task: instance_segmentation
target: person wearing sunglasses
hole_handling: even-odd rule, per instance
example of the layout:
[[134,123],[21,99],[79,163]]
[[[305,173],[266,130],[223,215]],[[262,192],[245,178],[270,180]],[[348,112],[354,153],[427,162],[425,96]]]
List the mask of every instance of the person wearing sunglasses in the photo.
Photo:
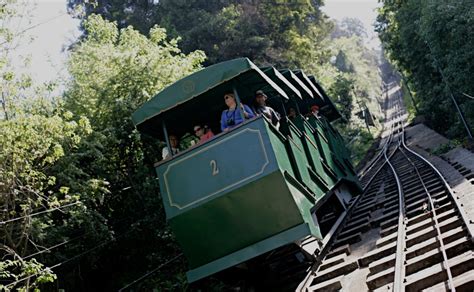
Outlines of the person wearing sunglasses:
[[225,93],[224,98],[225,102],[228,108],[222,112],[221,119],[221,131],[227,131],[242,123],[246,120],[255,117],[255,115],[252,110],[248,106],[241,103],[239,108],[237,108],[237,104],[236,99],[233,93]]
[[207,125],[202,126],[202,125],[199,124],[194,126],[194,132],[196,136],[200,139],[199,143],[202,143],[211,139],[214,135],[214,134],[211,129],[209,129]]

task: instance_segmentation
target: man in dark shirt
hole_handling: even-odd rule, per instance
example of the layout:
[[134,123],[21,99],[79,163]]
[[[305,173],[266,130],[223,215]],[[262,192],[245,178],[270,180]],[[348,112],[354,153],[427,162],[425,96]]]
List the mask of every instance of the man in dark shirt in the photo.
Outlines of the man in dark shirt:
[[262,115],[271,121],[272,124],[277,128],[279,128],[279,124],[280,116],[278,112],[277,112],[272,108],[266,105],[266,101],[267,97],[265,93],[261,90],[258,90],[255,95],[255,101],[256,105],[254,109],[255,113],[259,115]]

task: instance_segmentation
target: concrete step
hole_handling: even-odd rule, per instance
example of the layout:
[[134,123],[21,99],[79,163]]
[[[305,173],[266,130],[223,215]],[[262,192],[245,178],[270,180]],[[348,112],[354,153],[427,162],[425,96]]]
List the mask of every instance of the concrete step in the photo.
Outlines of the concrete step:
[[381,228],[384,229],[398,224],[398,210],[396,210],[392,212],[381,216],[377,218],[373,219],[374,224],[378,224],[376,226],[380,225]]
[[344,237],[348,237],[355,234],[360,233],[360,234],[364,233],[370,229],[370,222],[368,222],[360,225],[352,228],[353,229],[343,229],[343,231],[337,236],[344,238]]
[[[438,248],[429,251],[421,255],[406,261],[406,276],[410,275],[435,264],[443,262],[443,256],[441,250]],[[448,259],[449,258],[461,253],[468,251],[471,247],[471,241],[464,237],[445,245],[445,248]]]
[[325,291],[340,291],[342,288],[341,281],[344,276],[338,276],[340,277],[333,278],[327,281],[310,286],[307,290],[308,291],[320,292]]
[[345,225],[343,230],[350,229],[351,229],[360,225],[365,224],[369,222],[370,222],[370,216],[367,216],[367,215],[362,218],[358,219],[354,221],[352,221],[352,216],[351,218],[351,222],[347,222],[349,223]]
[[349,263],[345,262],[339,264],[324,270],[325,271],[317,272],[314,280],[313,283],[318,284],[316,283],[321,283],[340,276],[345,275],[355,270],[359,267],[357,262],[355,261]]
[[339,238],[339,235],[337,241],[335,242],[333,246],[336,247],[342,246],[348,244],[353,244],[361,241],[361,237],[362,233],[361,232],[357,232],[357,233],[349,235],[345,237]]
[[[472,271],[468,271],[464,273],[455,277],[453,277],[453,283],[456,290],[457,291],[474,291],[474,272]],[[444,281],[446,282],[442,282],[435,285],[422,290],[422,291],[427,292],[444,292],[449,290],[448,281]]]
[[347,255],[346,253],[342,253],[338,255],[324,260],[323,260],[322,264],[319,267],[319,271],[322,271],[328,268],[344,262],[347,257]]
[[358,260],[360,266],[365,267],[369,265],[372,262],[380,259],[396,252],[396,242],[394,242],[380,248],[378,248],[367,253],[362,257]]
[[[430,238],[436,236],[437,232],[433,225],[430,226],[420,231],[406,236],[406,245],[408,248],[414,245]],[[456,216],[448,219],[444,221],[439,223],[439,227],[442,233],[450,229],[453,229],[460,226],[462,222],[460,217]]]
[[389,235],[393,233],[396,233],[398,229],[398,226],[396,225],[388,227],[386,229],[382,229],[380,232],[381,237],[384,237]]
[[387,284],[392,283],[393,283],[394,279],[394,273],[395,269],[396,268],[393,267],[386,269],[374,274],[368,276],[366,281],[367,285],[370,290],[374,290]]
[[351,251],[350,249],[350,245],[346,244],[346,245],[338,247],[332,250],[326,255],[325,260],[327,260],[330,258],[337,256],[341,254],[350,255]]
[[[418,244],[412,246],[407,249],[406,253],[406,259],[408,260],[415,257],[425,254],[431,250],[440,247],[439,242],[437,238],[434,237],[429,239]],[[448,231],[442,234],[443,242],[445,244],[455,241],[465,236],[465,230],[461,227],[459,227]]]
[[[398,236],[397,232],[395,232],[387,236],[381,238],[376,241],[376,247],[379,248],[383,246],[393,242],[397,240],[397,236]],[[397,229],[398,231],[398,226]]]
[[394,266],[395,264],[396,255],[395,254],[391,254],[387,256],[380,259],[376,261],[374,261],[369,264],[369,268],[370,274],[376,274],[384,270]]
[[[411,226],[412,225],[420,222],[427,219],[427,218],[431,218],[431,214],[427,212],[428,213],[423,213],[413,217],[409,218],[407,226]],[[439,214],[440,214],[448,210],[450,210],[454,208],[450,201],[444,205],[440,206],[440,207],[435,209],[436,213]]]
[[[431,216],[426,219],[417,223],[407,227],[407,229],[406,234],[409,235],[420,231],[424,229],[433,224],[433,219]],[[457,214],[456,210],[451,209],[441,213],[437,213],[438,222],[442,222]]]
[[[430,267],[413,274],[405,277],[406,291],[410,292],[413,291],[418,291],[435,285],[439,283],[447,280],[447,276],[446,272],[442,263],[439,263]],[[457,256],[448,260],[448,263],[451,269],[453,277],[455,277],[468,271],[472,271],[474,268],[474,254],[471,250],[467,252]]]

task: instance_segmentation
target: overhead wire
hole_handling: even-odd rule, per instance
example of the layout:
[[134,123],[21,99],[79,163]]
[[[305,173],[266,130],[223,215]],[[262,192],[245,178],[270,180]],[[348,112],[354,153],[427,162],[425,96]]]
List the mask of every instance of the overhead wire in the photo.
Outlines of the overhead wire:
[[125,291],[125,289],[126,289],[138,283],[156,272],[162,268],[168,265],[178,259],[184,255],[181,253],[154,269],[148,272],[125,286],[118,290],[118,292]]
[[474,99],[474,97],[463,92],[462,93],[463,95],[471,99]]
[[[28,276],[24,277],[6,285],[5,284],[5,288],[12,287],[13,287],[17,284],[30,279],[41,274],[47,270],[51,270],[59,267],[62,266],[67,263],[83,256],[84,255],[89,253],[116,240],[116,239],[120,238],[134,230],[133,229],[132,227],[131,229],[111,239],[104,241],[103,241],[97,245],[85,251],[75,255],[74,256],[54,265],[46,268],[40,271]],[[143,220],[138,220],[140,221],[134,222],[137,223]]]
[[[80,235],[65,241],[59,243],[39,251],[29,255],[28,255],[22,258],[25,259],[27,259],[38,255],[46,252],[50,252],[52,250],[67,244],[71,242],[75,241],[88,235],[94,232],[95,231],[88,231],[90,232],[86,232]],[[119,220],[115,222],[115,224],[121,222],[122,222],[129,218],[124,217]]]
[[82,202],[78,201],[76,201],[76,202],[68,204],[61,206],[56,207],[41,211],[27,215],[22,216],[18,217],[3,221],[0,221],[0,225],[1,225],[17,221],[27,218],[33,217],[39,215],[57,210],[61,210],[61,209],[70,207],[78,204]]

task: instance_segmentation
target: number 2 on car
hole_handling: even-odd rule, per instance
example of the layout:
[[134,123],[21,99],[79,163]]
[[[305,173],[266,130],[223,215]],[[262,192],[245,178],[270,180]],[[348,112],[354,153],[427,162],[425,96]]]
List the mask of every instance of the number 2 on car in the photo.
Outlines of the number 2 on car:
[[219,173],[219,170],[217,166],[217,162],[215,160],[212,160],[211,159],[210,164],[212,171],[212,175],[215,176]]

